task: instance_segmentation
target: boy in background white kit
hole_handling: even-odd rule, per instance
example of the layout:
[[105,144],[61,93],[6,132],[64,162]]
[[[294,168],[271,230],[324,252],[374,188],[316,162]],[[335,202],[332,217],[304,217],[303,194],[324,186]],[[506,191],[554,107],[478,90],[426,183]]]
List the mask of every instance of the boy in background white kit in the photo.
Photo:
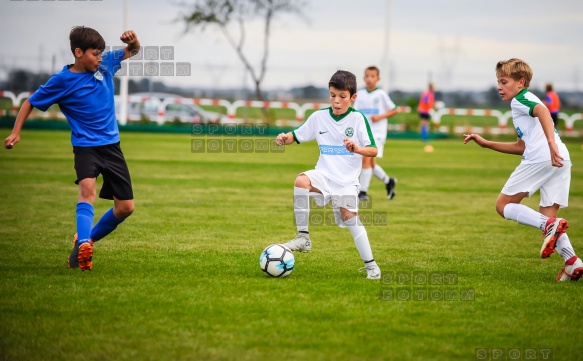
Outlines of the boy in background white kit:
[[[377,84],[380,79],[380,72],[378,68],[374,66],[370,66],[365,69],[364,80],[367,88],[362,89],[357,92],[357,97],[354,103],[354,108],[365,114],[370,124],[378,151],[377,158],[382,158],[387,135],[387,119],[398,113],[397,107],[384,90],[377,87]],[[360,177],[360,187],[359,199],[363,201],[369,201],[367,193],[373,175],[384,183],[387,191],[387,199],[393,199],[395,195],[396,178],[389,177],[382,167],[376,163],[374,157],[363,157],[362,171]]]

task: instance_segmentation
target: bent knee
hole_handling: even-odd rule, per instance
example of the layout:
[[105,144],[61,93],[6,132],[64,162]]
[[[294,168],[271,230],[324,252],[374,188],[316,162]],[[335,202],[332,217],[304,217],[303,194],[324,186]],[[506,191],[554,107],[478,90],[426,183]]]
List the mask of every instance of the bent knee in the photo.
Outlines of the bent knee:
[[133,214],[133,213],[135,209],[134,205],[130,205],[132,206],[128,206],[124,208],[123,208],[122,212],[125,217],[126,218]]
[[340,209],[341,217],[344,222],[346,222],[355,217],[359,214],[358,213],[350,211],[350,210],[341,207]]
[[297,176],[294,185],[295,187],[304,188],[310,188],[311,184],[310,180],[308,176],[302,173]]
[[505,218],[504,213],[504,209],[508,203],[497,201],[496,206],[496,210],[499,215],[503,218]]
[[80,201],[85,201],[91,203],[95,202],[96,194],[95,179],[90,179],[86,178],[79,182],[79,197]]
[[120,219],[124,219],[128,217],[134,212],[135,208],[133,202],[130,203],[118,205],[115,208],[115,216]]

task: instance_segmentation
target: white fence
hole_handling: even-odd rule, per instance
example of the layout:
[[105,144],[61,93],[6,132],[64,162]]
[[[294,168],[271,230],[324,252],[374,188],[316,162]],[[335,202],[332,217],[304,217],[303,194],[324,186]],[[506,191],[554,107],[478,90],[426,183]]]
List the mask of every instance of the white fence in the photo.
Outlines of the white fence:
[[[294,102],[274,101],[255,101],[237,100],[232,102],[222,99],[180,98],[181,97],[160,99],[155,97],[129,95],[127,103],[144,103],[148,102],[157,108],[155,120],[159,125],[167,122],[166,111],[169,104],[177,104],[201,106],[217,106],[226,108],[226,117],[222,118],[220,122],[239,122],[243,120],[236,118],[237,111],[241,108],[292,109],[295,113],[295,120],[291,122],[296,124],[304,120],[308,111],[328,107],[330,103],[309,103],[299,104]],[[432,112],[432,122],[437,125],[440,132],[450,132],[449,127],[440,125],[442,117],[447,115],[468,116],[488,116],[497,118],[499,127],[487,127],[489,128],[470,126],[455,126],[453,130],[456,134],[469,131],[476,132],[503,133],[512,133],[514,129],[506,129],[512,117],[510,111],[503,113],[499,110],[454,108],[443,108]],[[560,111],[559,118],[564,120],[568,135],[578,136],[578,132],[573,131],[575,121],[583,120],[583,112],[569,115]],[[17,95],[9,91],[0,91],[0,98],[7,98],[12,101],[12,111],[17,111],[21,102],[33,93],[24,92]],[[55,114],[45,113],[43,117],[51,117],[64,118],[61,112]],[[411,112],[411,107],[399,106],[399,112]],[[291,125],[282,120],[277,120],[275,125]],[[116,103],[120,101],[120,96],[115,96]],[[137,118],[127,117],[131,120],[139,120],[139,114]],[[0,116],[5,112],[0,109]],[[391,129],[401,129],[397,127]]]
[[[447,115],[472,116],[490,116],[498,118],[498,126],[501,131],[505,129],[512,118],[511,110],[503,113],[498,110],[482,109],[449,108],[443,108],[433,112],[432,117],[432,121],[437,124],[440,124],[442,116]],[[579,120],[583,120],[583,113],[578,113],[569,115],[560,111],[559,118],[564,120],[567,132],[573,131],[575,121]]]

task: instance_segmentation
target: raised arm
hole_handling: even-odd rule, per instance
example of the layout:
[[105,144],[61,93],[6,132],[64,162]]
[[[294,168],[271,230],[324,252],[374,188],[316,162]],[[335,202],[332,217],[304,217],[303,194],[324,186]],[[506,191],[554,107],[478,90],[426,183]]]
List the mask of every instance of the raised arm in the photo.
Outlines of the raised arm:
[[20,139],[20,133],[25,121],[29,116],[33,108],[32,104],[26,99],[22,105],[17,115],[16,120],[11,133],[4,141],[4,147],[7,149],[13,149],[14,145],[18,143]]
[[120,40],[127,45],[124,49],[124,60],[130,57],[135,55],[139,52],[140,48],[140,43],[136,33],[132,30],[127,30],[120,36]]

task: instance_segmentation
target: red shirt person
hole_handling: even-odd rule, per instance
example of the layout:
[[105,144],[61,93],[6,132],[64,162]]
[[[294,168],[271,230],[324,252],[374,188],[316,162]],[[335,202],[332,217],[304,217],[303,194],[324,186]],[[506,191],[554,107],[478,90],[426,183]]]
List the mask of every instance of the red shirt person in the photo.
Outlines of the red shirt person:
[[546,97],[543,103],[548,109],[551,115],[554,124],[555,130],[558,126],[558,116],[560,109],[561,104],[560,99],[557,93],[553,89],[552,84],[546,84]]

